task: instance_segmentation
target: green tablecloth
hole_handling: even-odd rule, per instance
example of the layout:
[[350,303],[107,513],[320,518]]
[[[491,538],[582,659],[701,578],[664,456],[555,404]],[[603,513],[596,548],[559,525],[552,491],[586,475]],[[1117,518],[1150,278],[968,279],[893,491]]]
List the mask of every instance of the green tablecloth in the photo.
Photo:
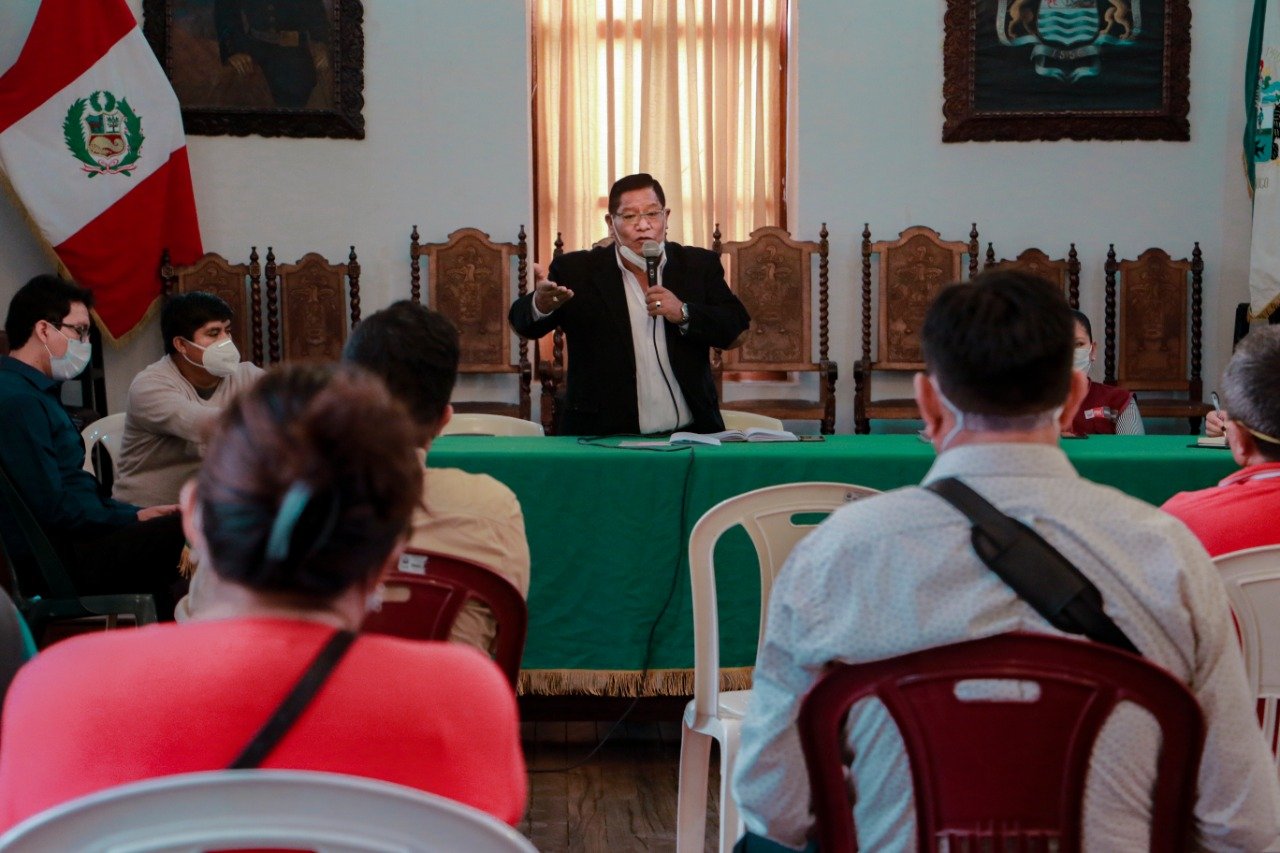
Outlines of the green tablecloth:
[[[692,628],[687,560],[687,534],[704,511],[727,497],[765,485],[808,480],[842,481],[884,490],[919,482],[935,457],[932,448],[911,435],[828,436],[824,442],[729,444],[718,447],[637,449],[579,443],[575,438],[441,437],[430,448],[429,465],[487,473],[508,485],[521,500],[532,557],[530,617],[521,688],[533,693],[680,694],[691,692]],[[1063,446],[1081,475],[1157,505],[1176,492],[1212,485],[1235,469],[1228,451],[1188,447],[1188,436],[1098,437],[1063,441]],[[731,683],[740,680],[754,660],[759,610],[758,571],[746,537],[739,529],[725,537],[717,551],[722,663]]]

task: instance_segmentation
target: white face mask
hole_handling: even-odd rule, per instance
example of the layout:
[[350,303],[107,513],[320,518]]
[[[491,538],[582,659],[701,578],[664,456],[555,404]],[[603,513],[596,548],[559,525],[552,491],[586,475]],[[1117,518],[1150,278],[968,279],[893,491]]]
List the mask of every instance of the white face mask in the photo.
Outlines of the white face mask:
[[1091,345],[1080,346],[1073,350],[1073,369],[1088,374],[1092,363],[1091,356]]
[[186,360],[194,366],[201,367],[215,377],[224,378],[233,374],[241,360],[237,347],[231,338],[227,338],[222,341],[204,348],[191,341],[186,341],[192,346],[204,352],[203,365],[199,365],[183,355]]
[[45,344],[46,351],[50,356],[51,377],[59,382],[72,379],[79,375],[89,364],[92,356],[92,343],[81,341],[77,339],[68,339],[67,349],[63,356],[55,357]]
[[965,430],[1005,432],[1036,429],[1052,423],[1056,428],[1065,407],[1060,405],[1051,410],[1027,415],[1009,416],[1000,416],[966,413],[953,404],[942,391],[936,380],[930,375],[929,380],[934,386],[938,399],[952,414],[955,422],[953,428],[944,436],[938,449],[938,453],[945,451],[958,435]]
[[[646,258],[625,245],[623,243],[619,237],[616,228],[611,225],[613,232],[615,246],[622,255],[624,259],[641,268],[646,268]],[[665,258],[665,241],[659,241],[659,244],[662,248],[662,252],[658,257],[659,263]]]
[[965,413],[953,404],[942,392],[936,380],[930,377],[930,381],[933,385],[939,400],[952,414],[954,419],[953,428],[944,436],[938,449],[939,453],[945,451],[953,440],[965,429]]

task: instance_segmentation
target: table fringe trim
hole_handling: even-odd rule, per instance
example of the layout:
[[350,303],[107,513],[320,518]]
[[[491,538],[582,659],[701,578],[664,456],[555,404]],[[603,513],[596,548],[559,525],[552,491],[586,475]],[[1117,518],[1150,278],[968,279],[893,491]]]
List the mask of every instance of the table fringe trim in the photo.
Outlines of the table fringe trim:
[[[694,688],[694,669],[660,669],[647,671],[577,670],[552,670],[521,670],[519,678],[518,694],[523,695],[579,695],[631,697],[638,696],[691,696]],[[741,690],[751,688],[753,667],[721,668],[720,690]]]

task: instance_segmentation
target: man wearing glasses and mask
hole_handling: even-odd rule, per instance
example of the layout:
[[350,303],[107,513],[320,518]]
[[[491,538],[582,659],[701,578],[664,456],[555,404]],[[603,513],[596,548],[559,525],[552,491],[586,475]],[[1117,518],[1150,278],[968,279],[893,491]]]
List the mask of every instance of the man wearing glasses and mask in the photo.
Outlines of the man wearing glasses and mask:
[[[142,507],[101,496],[95,477],[84,469],[85,452],[82,437],[59,402],[61,382],[78,376],[89,363],[92,292],[54,276],[44,275],[33,278],[13,296],[4,325],[12,350],[0,363],[0,465],[58,552],[79,594],[148,593],[154,594],[160,618],[172,618],[174,584],[180,584],[177,569],[183,539],[177,505]],[[11,513],[1,513],[0,530],[25,594],[48,593]]]
[[610,189],[607,222],[613,245],[565,254],[554,261],[545,279],[536,265],[537,283],[533,292],[515,301],[510,311],[511,326],[525,338],[538,338],[558,327],[564,330],[569,355],[566,398],[557,431],[573,435],[648,434],[685,430],[712,432],[724,429],[710,366],[710,348],[730,348],[749,326],[747,310],[727,286],[718,256],[710,251],[665,241],[668,212],[662,187],[651,175],[643,173],[620,178]]

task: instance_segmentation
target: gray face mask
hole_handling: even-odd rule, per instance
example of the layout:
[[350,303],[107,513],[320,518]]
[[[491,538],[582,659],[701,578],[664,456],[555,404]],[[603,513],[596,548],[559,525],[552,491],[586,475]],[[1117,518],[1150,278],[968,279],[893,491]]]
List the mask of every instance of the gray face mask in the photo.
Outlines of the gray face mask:
[[68,339],[67,351],[61,357],[54,357],[45,344],[46,351],[50,356],[51,375],[55,380],[62,381],[73,379],[81,373],[90,363],[92,355],[92,344],[75,339]]

